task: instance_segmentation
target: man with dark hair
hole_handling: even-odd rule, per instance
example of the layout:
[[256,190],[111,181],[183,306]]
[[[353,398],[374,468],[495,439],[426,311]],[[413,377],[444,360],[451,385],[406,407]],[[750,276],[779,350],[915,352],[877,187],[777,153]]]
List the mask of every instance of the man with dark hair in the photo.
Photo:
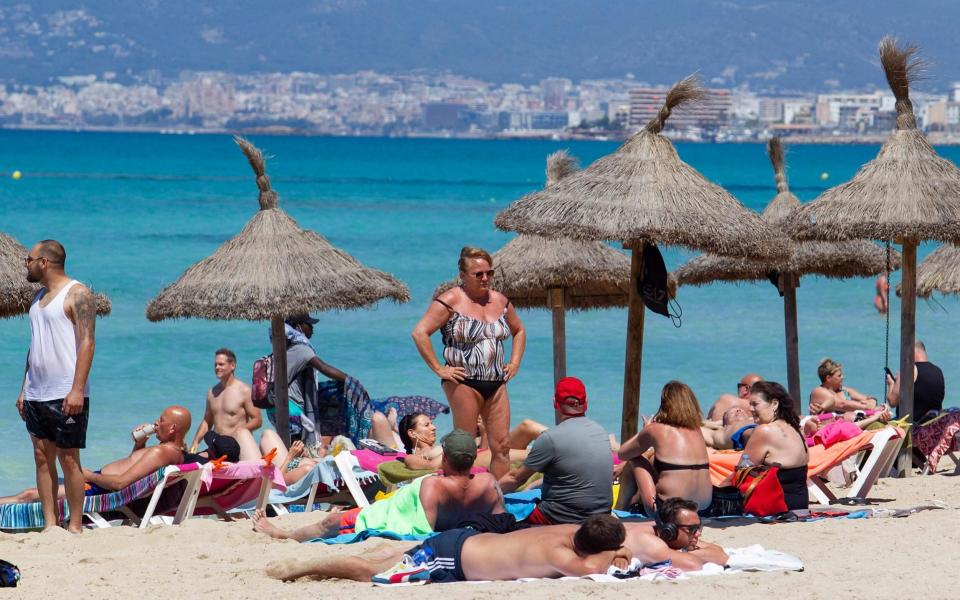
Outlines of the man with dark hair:
[[253,405],[250,386],[236,378],[236,355],[228,348],[220,348],[215,353],[214,372],[220,382],[208,390],[204,417],[199,426],[191,445],[191,452],[196,452],[201,439],[206,443],[209,458],[218,458],[225,455],[230,462],[256,460],[261,457],[260,449],[251,432],[260,427],[262,423],[261,411]]
[[656,523],[627,523],[625,545],[638,560],[646,565],[670,560],[673,566],[685,571],[701,570],[705,563],[727,564],[728,557],[721,547],[701,540],[702,524],[699,516],[697,503],[679,498],[670,498],[658,504]]
[[29,312],[31,339],[23,383],[17,401],[18,412],[25,422],[33,444],[38,493],[47,530],[58,525],[56,493],[58,487],[56,461],[60,462],[70,515],[67,530],[76,533],[81,532],[84,483],[79,451],[84,448],[89,411],[89,387],[88,378],[95,350],[96,303],[93,295],[87,287],[67,276],[64,270],[66,253],[62,245],[54,240],[43,240],[35,245],[24,259],[27,281],[41,284],[41,289],[33,299]]
[[475,437],[456,428],[442,439],[443,454],[442,475],[421,477],[402,487],[391,496],[364,508],[357,508],[341,513],[330,513],[322,521],[291,531],[285,531],[269,522],[263,511],[258,511],[254,518],[254,529],[277,539],[293,539],[300,541],[330,537],[346,533],[359,533],[368,529],[389,530],[399,534],[424,534],[451,529],[480,513],[500,514],[504,511],[502,494],[493,476],[488,473],[470,474],[477,452]]
[[393,547],[365,555],[330,559],[276,561],[267,566],[267,574],[278,579],[293,580],[306,576],[317,578],[341,578],[385,584],[423,581],[444,582],[498,580],[514,580],[524,578],[551,578],[605,573],[611,565],[626,566],[632,557],[628,549],[624,547],[625,533],[623,524],[610,514],[589,517],[581,526],[571,524],[523,529],[504,534],[482,533],[472,529],[455,529],[440,534],[412,547]]
[[608,434],[598,423],[586,417],[587,397],[584,385],[578,378],[568,377],[560,380],[555,388],[554,405],[558,425],[545,431],[535,440],[527,457],[521,466],[513,469],[499,481],[504,492],[512,492],[537,472],[543,473],[542,500],[525,522],[535,525],[547,525],[567,523],[581,523],[589,516],[609,513],[612,505],[613,458]]

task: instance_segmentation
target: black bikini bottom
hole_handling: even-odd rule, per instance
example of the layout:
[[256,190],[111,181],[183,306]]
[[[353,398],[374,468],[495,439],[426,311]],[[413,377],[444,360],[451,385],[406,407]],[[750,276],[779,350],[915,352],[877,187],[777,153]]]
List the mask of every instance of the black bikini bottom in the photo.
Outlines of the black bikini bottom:
[[491,381],[471,379],[464,379],[461,383],[473,389],[479,393],[484,401],[490,400],[504,383],[503,381]]

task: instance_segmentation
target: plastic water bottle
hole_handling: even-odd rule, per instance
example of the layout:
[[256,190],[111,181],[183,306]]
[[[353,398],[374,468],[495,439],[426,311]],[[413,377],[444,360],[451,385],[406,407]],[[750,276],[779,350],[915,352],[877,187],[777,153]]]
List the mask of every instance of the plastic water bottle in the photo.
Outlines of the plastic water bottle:
[[736,467],[737,470],[744,468],[754,467],[755,465],[746,452],[744,452],[741,457]]
[[414,565],[426,565],[431,562],[434,556],[433,550],[430,547],[422,546],[410,557]]

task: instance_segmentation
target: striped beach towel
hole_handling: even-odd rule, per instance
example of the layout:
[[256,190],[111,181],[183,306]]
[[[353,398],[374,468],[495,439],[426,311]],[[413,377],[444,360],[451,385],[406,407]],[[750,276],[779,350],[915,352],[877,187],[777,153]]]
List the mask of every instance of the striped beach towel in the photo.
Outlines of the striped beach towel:
[[[84,501],[84,513],[100,513],[114,511],[136,500],[152,493],[164,476],[164,469],[162,468],[120,490],[104,494],[86,497]],[[39,529],[45,525],[40,502],[0,505],[0,530],[20,530]],[[69,517],[69,509],[64,499],[58,499],[58,513],[65,519]]]

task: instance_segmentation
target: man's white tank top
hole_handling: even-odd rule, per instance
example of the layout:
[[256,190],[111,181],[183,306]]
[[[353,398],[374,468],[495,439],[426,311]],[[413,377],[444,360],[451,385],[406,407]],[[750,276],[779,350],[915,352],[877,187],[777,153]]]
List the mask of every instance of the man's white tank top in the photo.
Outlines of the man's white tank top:
[[[71,287],[80,282],[71,279],[45,307],[39,306],[42,295],[38,293],[30,307],[29,316],[31,331],[31,339],[24,397],[31,401],[45,401],[65,398],[72,388],[77,360],[77,340],[73,323],[66,315],[64,309],[64,301]],[[89,382],[83,390],[84,397],[89,397]]]

